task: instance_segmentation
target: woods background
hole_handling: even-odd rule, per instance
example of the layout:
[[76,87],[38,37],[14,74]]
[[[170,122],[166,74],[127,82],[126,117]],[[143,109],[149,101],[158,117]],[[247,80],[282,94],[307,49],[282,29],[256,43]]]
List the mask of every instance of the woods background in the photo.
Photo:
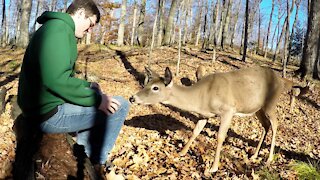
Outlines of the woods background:
[[[319,0],[201,0],[197,1],[187,0],[139,0],[105,1],[97,0],[102,13],[102,17],[100,22],[91,34],[87,34],[86,38],[79,43],[91,43],[108,44],[150,47],[150,48],[171,45],[177,45],[182,48],[187,44],[198,46],[203,50],[213,50],[212,60],[215,60],[216,50],[231,49],[238,52],[243,56],[242,60],[245,61],[247,52],[271,58],[275,61],[281,61],[283,65],[283,76],[286,76],[286,67],[288,63],[293,63],[301,67],[295,72],[300,74],[302,78],[311,77],[318,79],[320,75],[319,54],[320,4]],[[64,12],[71,2],[70,0],[2,0],[1,33],[1,43],[2,47],[14,45],[20,47],[26,47],[32,34],[40,25],[36,23],[36,19],[43,11],[60,11]]]

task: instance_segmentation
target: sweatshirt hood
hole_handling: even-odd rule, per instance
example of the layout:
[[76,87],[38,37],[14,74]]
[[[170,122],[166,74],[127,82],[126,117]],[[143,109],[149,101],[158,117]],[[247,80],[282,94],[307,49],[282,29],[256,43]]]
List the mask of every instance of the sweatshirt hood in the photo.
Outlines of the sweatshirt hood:
[[75,25],[73,20],[69,14],[60,12],[51,12],[47,11],[42,14],[42,15],[37,18],[37,22],[40,24],[43,24],[48,21],[54,19],[58,19],[63,21],[70,26],[70,27],[74,32],[75,28]]

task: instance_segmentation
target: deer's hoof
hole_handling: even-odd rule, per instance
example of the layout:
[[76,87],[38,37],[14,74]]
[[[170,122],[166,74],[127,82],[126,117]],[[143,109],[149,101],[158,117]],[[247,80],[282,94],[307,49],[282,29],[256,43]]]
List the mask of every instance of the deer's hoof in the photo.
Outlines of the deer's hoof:
[[214,173],[218,171],[218,166],[216,167],[212,167],[209,171],[210,173]]
[[267,164],[271,164],[272,160],[273,162],[273,157],[269,157],[267,161]]
[[185,156],[186,154],[186,152],[182,151],[180,152],[179,153],[180,156]]
[[249,160],[253,160],[257,159],[257,155],[255,154],[249,158],[251,159]]

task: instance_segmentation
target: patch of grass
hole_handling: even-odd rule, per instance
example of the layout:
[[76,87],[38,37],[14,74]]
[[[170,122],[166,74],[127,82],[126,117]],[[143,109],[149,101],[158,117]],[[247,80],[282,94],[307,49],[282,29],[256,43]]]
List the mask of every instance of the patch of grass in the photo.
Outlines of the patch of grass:
[[306,180],[316,180],[320,179],[320,161],[314,162],[316,161],[309,161],[309,163],[303,162],[297,162],[293,163],[292,168],[295,172],[296,171],[299,178],[299,179]]
[[257,174],[258,174],[260,179],[275,180],[276,180],[280,179],[278,174],[275,172],[271,171],[266,167],[264,167],[264,168],[258,171],[257,170]]
[[18,66],[19,66],[18,62],[15,60],[13,60],[9,62],[8,65],[10,71],[14,71],[17,67]]

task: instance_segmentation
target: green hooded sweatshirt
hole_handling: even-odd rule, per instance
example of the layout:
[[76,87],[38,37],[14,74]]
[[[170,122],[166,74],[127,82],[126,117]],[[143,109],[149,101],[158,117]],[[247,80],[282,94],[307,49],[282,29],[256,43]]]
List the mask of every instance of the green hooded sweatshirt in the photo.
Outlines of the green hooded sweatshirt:
[[18,92],[18,103],[25,117],[35,117],[46,113],[52,110],[59,105],[65,103],[69,103],[82,106],[99,106],[101,100],[101,96],[91,89],[89,82],[73,77],[74,67],[77,56],[77,41],[75,35],[75,25],[70,15],[66,13],[54,12],[44,12],[37,20],[38,23],[43,24],[34,34],[26,50],[23,61],[20,74]]

